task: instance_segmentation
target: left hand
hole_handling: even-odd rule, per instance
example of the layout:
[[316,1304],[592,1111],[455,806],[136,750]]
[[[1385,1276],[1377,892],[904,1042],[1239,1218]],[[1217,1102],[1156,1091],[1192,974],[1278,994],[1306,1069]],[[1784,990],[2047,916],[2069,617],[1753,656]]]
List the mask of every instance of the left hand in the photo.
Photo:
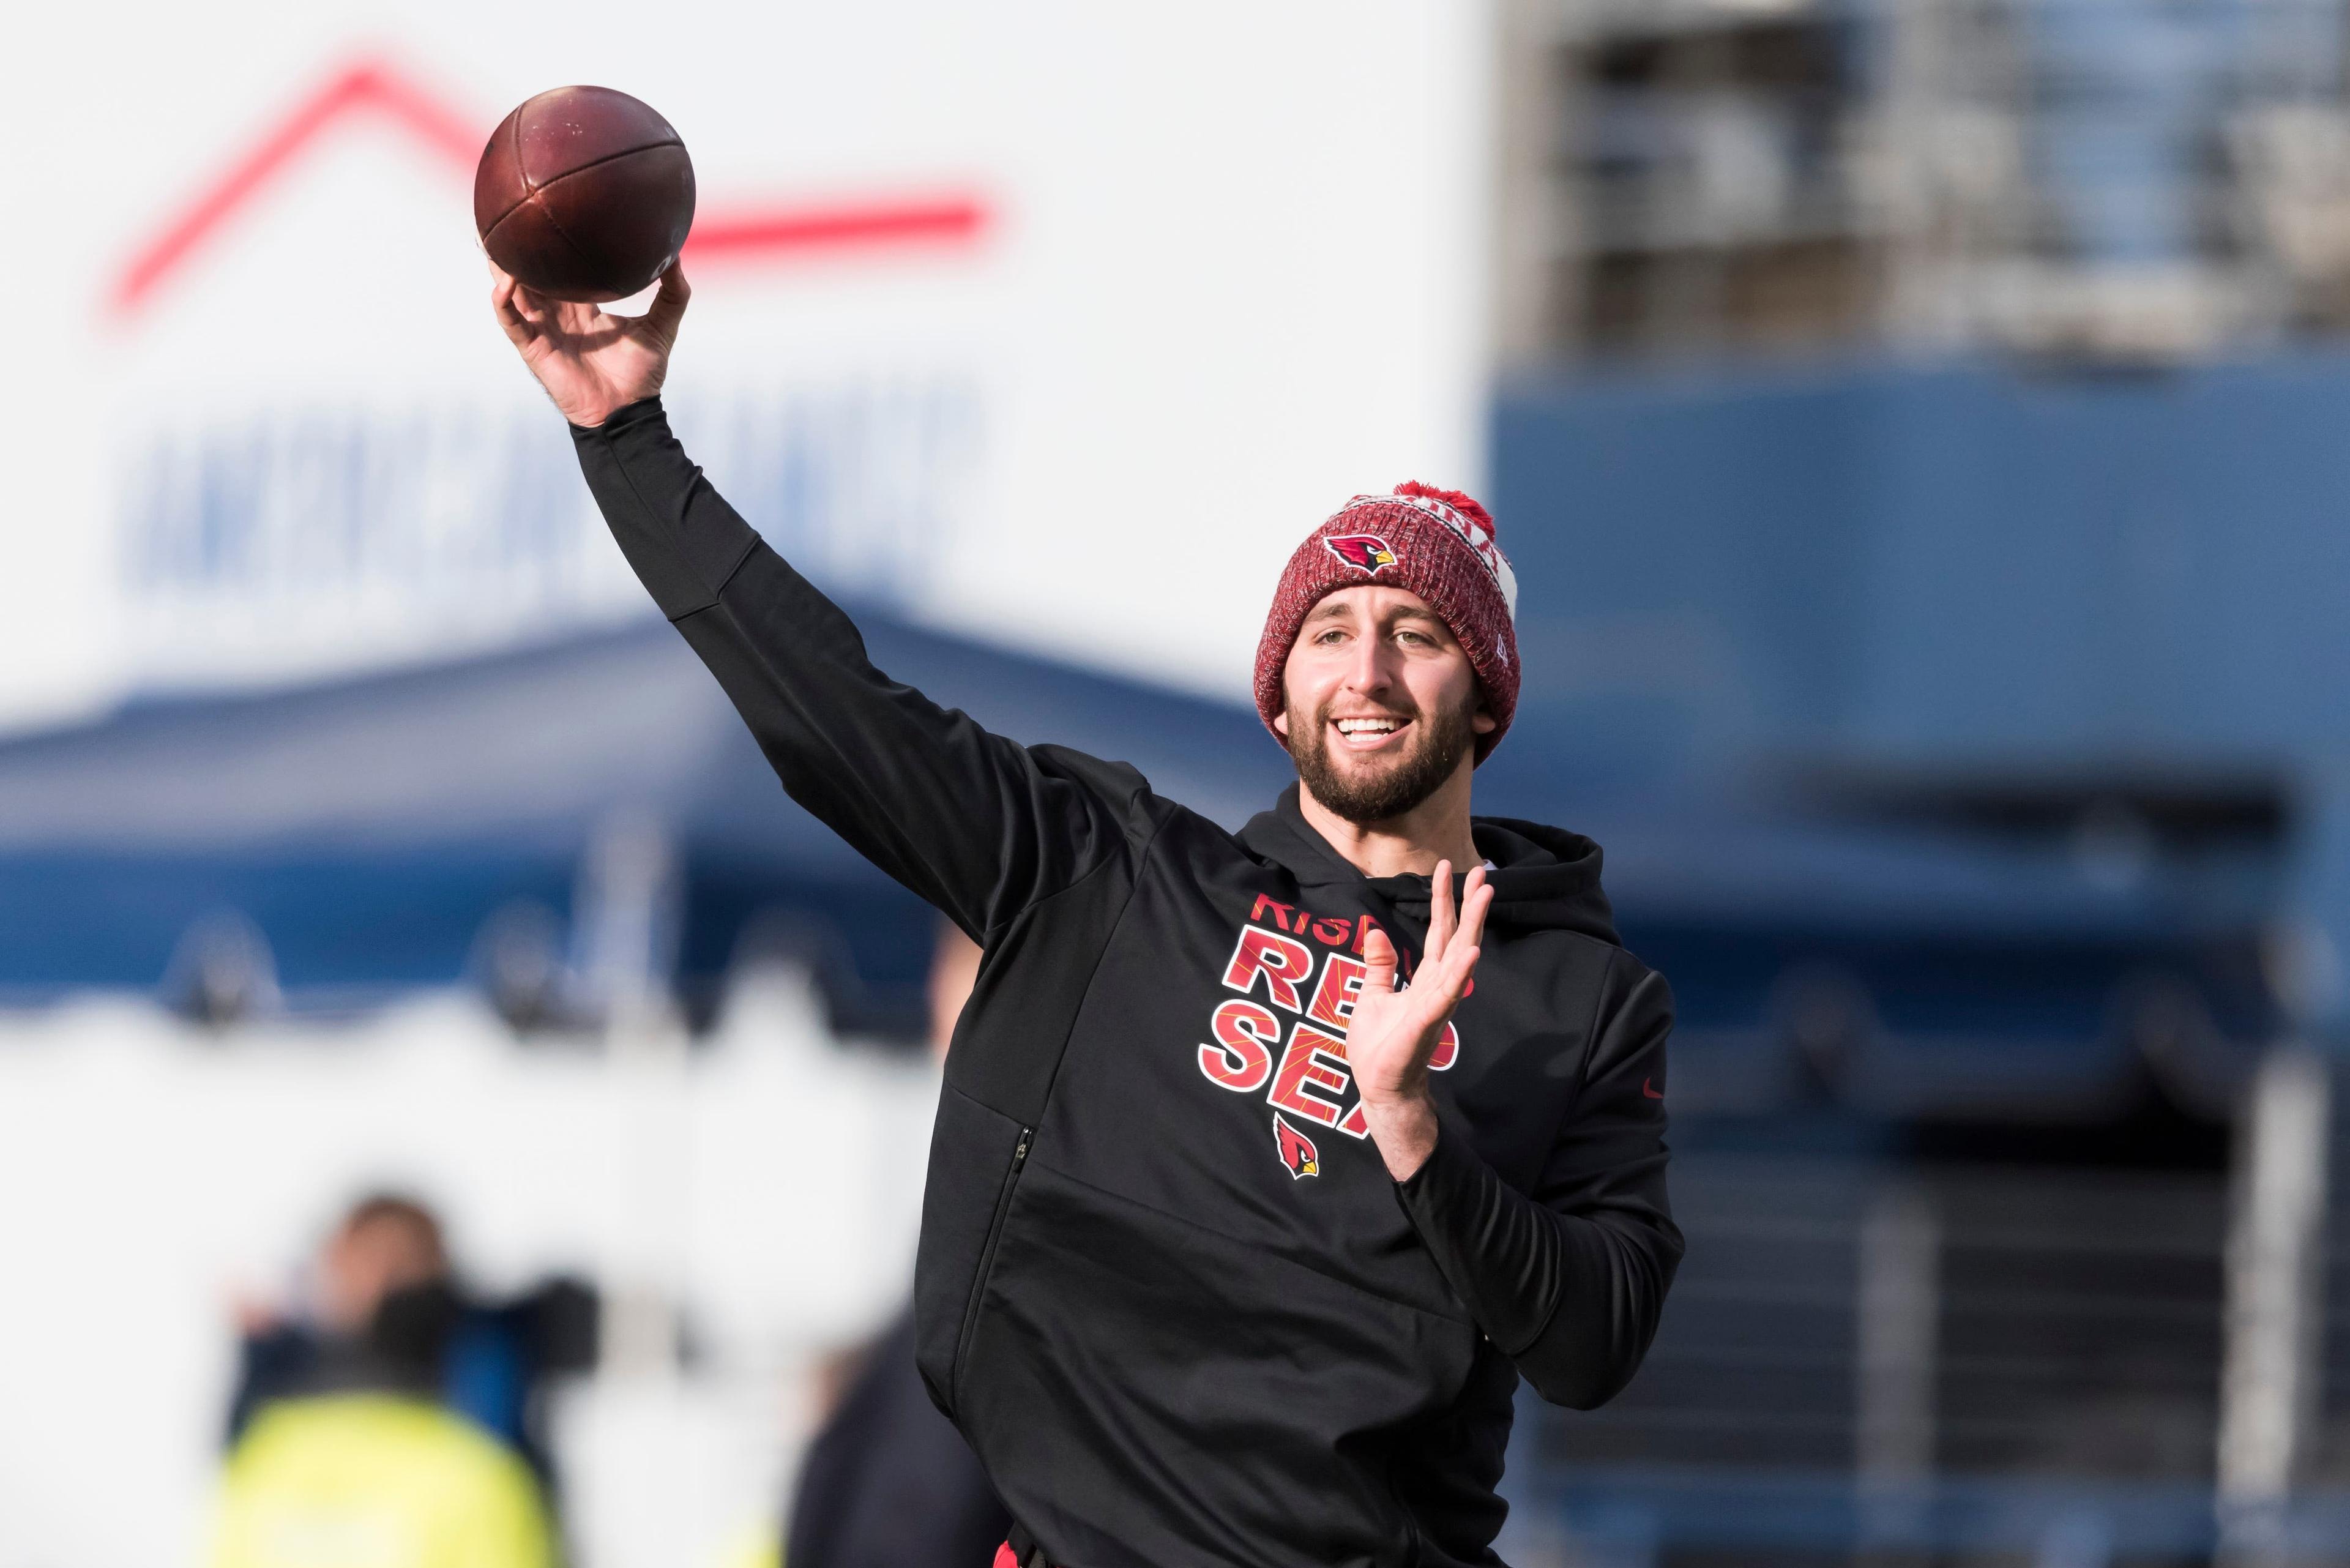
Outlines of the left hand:
[[1415,1173],[1436,1146],[1436,1119],[1429,1083],[1429,1061],[1473,975],[1482,929],[1492,894],[1482,866],[1468,873],[1456,920],[1450,861],[1440,861],[1432,878],[1430,929],[1419,967],[1408,989],[1397,990],[1398,954],[1389,938],[1375,926],[1365,941],[1364,957],[1368,971],[1353,1011],[1347,1044],[1347,1059],[1362,1096],[1365,1116],[1392,1177],[1400,1182]]

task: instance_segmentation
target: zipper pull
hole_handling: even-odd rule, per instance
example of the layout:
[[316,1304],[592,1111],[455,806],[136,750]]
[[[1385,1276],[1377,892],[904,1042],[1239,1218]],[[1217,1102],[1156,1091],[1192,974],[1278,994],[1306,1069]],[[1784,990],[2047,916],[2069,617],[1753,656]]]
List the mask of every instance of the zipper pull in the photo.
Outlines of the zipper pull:
[[1033,1131],[1024,1128],[1014,1150],[1014,1164],[1015,1168],[1023,1163],[1029,1150]]

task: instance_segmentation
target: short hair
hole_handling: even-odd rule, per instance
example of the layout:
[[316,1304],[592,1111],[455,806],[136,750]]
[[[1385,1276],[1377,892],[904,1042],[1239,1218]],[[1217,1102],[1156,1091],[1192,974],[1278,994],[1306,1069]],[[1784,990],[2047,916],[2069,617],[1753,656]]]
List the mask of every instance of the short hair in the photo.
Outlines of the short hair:
[[446,1253],[442,1224],[435,1213],[421,1200],[397,1191],[376,1191],[364,1196],[348,1210],[337,1231],[345,1235],[380,1225],[392,1225],[411,1231],[436,1262],[445,1262]]

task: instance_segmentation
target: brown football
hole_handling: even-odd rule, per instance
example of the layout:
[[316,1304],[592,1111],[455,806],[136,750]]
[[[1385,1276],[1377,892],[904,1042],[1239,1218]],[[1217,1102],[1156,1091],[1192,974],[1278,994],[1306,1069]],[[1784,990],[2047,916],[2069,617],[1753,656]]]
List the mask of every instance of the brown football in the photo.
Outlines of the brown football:
[[695,184],[690,158],[677,132],[650,107],[624,93],[600,87],[573,86],[541,92],[516,107],[493,132],[476,170],[473,213],[483,245],[497,265],[534,290],[565,301],[606,302],[627,297],[650,285],[674,261],[687,236],[694,210]]

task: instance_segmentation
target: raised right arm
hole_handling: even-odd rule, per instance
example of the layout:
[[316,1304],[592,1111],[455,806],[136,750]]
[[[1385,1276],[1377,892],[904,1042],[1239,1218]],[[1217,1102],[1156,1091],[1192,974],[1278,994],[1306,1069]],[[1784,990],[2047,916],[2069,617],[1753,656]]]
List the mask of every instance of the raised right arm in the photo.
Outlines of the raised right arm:
[[534,296],[494,267],[493,308],[511,342],[570,423],[584,472],[614,535],[657,604],[717,677],[793,797],[896,879],[941,909],[982,943],[1022,909],[1074,883],[1125,851],[1146,785],[1134,770],[1053,748],[1029,749],[986,731],[874,669],[849,618],[767,546],[691,463],[671,431],[658,397],[690,292],[673,266],[648,314],[634,319]]
[[661,610],[719,679],[792,797],[894,877],[938,907],[979,940],[1020,909],[1070,885],[1122,850],[1143,781],[1133,770],[1050,748],[1035,753],[936,704],[874,667],[850,618],[764,544],[681,451],[657,398],[625,406],[595,428],[572,427],[582,469],[618,543]]

